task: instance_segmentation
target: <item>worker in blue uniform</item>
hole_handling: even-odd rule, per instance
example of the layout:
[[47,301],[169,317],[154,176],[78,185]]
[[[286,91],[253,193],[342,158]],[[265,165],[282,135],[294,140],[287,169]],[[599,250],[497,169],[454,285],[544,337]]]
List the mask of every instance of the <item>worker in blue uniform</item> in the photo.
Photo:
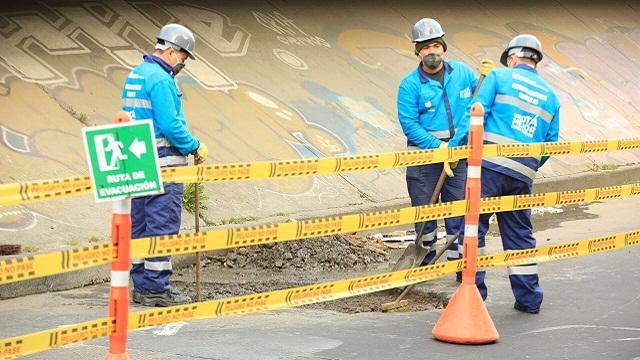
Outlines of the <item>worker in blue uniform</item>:
[[[556,94],[549,84],[538,74],[537,66],[543,57],[540,41],[533,35],[523,34],[512,38],[499,61],[508,68],[495,69],[488,74],[474,100],[482,104],[484,108],[484,144],[554,142],[558,140],[560,103]],[[531,194],[533,180],[539,167],[547,161],[549,157],[493,157],[483,159],[481,179],[481,197],[492,197]],[[515,300],[514,308],[519,311],[535,314],[539,312],[543,298],[543,291],[539,284],[538,268],[536,263],[508,267],[509,277]],[[536,241],[532,234],[531,209],[496,213],[503,246],[506,251],[536,248]],[[479,254],[484,247],[491,213],[480,215],[478,232]],[[487,296],[487,289],[484,280],[485,272],[480,270],[477,274],[476,283],[484,300]]]
[[[406,137],[409,150],[434,149],[467,145],[468,141],[469,122],[465,115],[470,107],[473,92],[478,81],[478,77],[470,67],[462,62],[444,59],[447,48],[444,38],[445,32],[435,19],[423,18],[415,24],[412,31],[412,40],[415,45],[415,53],[422,61],[400,83],[397,98],[398,119]],[[406,180],[412,206],[419,206],[428,204],[443,169],[448,174],[441,192],[441,201],[446,202],[464,199],[466,182],[466,159],[458,161],[407,167]],[[422,242],[429,251],[421,264],[425,265],[436,255],[437,221],[429,221],[424,224]],[[461,235],[463,217],[445,218],[447,239]],[[447,251],[447,260],[454,260],[459,258],[458,242],[454,241]],[[415,230],[418,235],[423,223],[415,223]]]
[[[182,106],[182,94],[178,88],[174,77],[183,69],[188,58],[194,59],[195,35],[187,28],[178,24],[167,24],[158,33],[154,53],[144,55],[142,63],[134,68],[127,76],[122,94],[123,110],[128,112],[133,121],[151,119],[153,123],[160,166],[167,167],[187,165],[187,155],[194,154],[197,163],[207,159],[208,151],[206,145],[194,137],[187,127],[185,115]],[[133,239],[145,237],[178,234],[180,229],[182,205],[183,184],[175,183],[163,183],[164,194],[133,198],[131,211]],[[169,306],[187,303],[192,301],[187,295],[175,292],[170,288],[169,279],[172,272],[171,256],[163,256],[143,259],[132,259],[131,275],[133,282],[133,302],[148,306]]]

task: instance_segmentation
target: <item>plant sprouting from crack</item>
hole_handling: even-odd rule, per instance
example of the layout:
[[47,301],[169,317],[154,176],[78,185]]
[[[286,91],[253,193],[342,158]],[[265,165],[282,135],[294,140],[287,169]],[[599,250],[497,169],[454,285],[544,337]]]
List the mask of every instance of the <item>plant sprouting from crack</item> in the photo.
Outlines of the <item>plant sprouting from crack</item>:
[[63,105],[64,110],[68,112],[71,116],[82,123],[83,125],[88,126],[94,126],[90,122],[88,117],[86,113],[77,111],[70,105]]
[[[183,209],[189,213],[195,216],[195,183],[187,183],[184,189],[183,196]],[[208,208],[204,202],[210,198],[205,194],[205,189],[204,184],[198,183],[199,203],[199,218],[203,220],[207,226],[215,225],[215,223],[207,216],[206,212]]]

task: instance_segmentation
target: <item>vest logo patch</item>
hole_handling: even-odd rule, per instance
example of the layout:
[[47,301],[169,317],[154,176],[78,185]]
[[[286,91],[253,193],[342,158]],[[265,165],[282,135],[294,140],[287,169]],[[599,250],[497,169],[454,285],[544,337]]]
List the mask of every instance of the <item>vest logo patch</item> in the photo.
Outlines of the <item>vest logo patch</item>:
[[529,138],[533,138],[535,132],[537,127],[538,120],[537,116],[530,116],[518,114],[514,114],[512,121],[511,128],[520,132],[524,135]]

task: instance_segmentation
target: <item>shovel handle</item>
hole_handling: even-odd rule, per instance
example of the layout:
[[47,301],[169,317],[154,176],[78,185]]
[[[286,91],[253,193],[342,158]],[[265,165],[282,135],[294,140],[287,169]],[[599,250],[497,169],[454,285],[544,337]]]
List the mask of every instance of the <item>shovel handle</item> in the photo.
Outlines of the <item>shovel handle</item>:
[[436,203],[438,199],[447,176],[445,171],[443,170],[440,175],[435,187],[431,198],[429,204],[434,204]]
[[[447,176],[445,171],[443,169],[437,182],[430,200],[429,205],[436,203],[440,195],[443,186]],[[421,240],[420,240],[424,232],[424,229],[426,225],[426,222],[422,222],[421,226],[415,240],[415,246],[422,246]]]
[[473,93],[472,98],[475,98],[480,88],[483,81],[486,76],[485,74],[481,74],[479,77],[478,82],[475,88]]

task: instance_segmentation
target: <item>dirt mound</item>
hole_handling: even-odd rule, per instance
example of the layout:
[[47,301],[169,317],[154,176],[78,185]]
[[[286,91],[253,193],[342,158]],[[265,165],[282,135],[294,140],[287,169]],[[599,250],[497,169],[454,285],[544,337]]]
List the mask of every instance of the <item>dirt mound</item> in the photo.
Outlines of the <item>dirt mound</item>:
[[4,245],[0,245],[0,256],[11,255],[19,254],[21,251],[21,245],[17,244],[6,244]]
[[[395,301],[400,294],[402,289],[393,289],[389,290],[336,300],[329,302],[317,303],[303,306],[304,308],[321,309],[325,309],[345,313],[382,312],[381,305]],[[443,293],[437,293],[415,289],[406,295],[404,299],[407,300],[407,305],[393,309],[389,312],[412,312],[446,308],[448,301],[448,295]]]
[[307,271],[316,271],[354,269],[365,269],[369,264],[388,262],[390,257],[389,250],[382,243],[350,235],[336,235],[307,239],[303,241],[291,241],[231,250],[224,255],[212,256],[207,256],[207,266],[248,269],[303,269]]
[[[202,300],[211,300],[252,294],[307,285],[322,282],[354,277],[363,275],[362,273],[346,272],[337,272],[330,274],[324,274],[287,270],[276,272],[265,270],[209,269],[204,270],[206,280],[201,282]],[[404,298],[408,303],[404,306],[396,308],[391,312],[412,312],[446,308],[449,297],[453,291],[456,284],[450,277],[439,282],[431,282],[418,285]],[[400,294],[403,288],[392,289],[325,302],[316,303],[302,306],[304,308],[335,311],[345,313],[382,312],[381,304],[393,302]],[[192,273],[184,273],[172,279],[172,287],[176,290],[187,294],[195,298],[195,288],[192,279]]]
[[[208,253],[202,262],[201,289],[202,300],[211,300],[258,293],[368,275],[390,267],[390,260],[398,257],[405,250],[388,248],[381,240],[369,239],[355,235],[335,235],[296,241],[233,249],[225,253]],[[379,312],[381,304],[394,301],[402,289],[392,289],[385,291],[303,306],[304,308],[321,309],[346,313]],[[408,305],[393,310],[397,312],[410,312],[437,309],[446,306],[453,282],[452,277],[439,282],[418,285],[406,298]],[[172,286],[179,291],[195,297],[195,268],[189,267],[179,271],[172,277]]]

